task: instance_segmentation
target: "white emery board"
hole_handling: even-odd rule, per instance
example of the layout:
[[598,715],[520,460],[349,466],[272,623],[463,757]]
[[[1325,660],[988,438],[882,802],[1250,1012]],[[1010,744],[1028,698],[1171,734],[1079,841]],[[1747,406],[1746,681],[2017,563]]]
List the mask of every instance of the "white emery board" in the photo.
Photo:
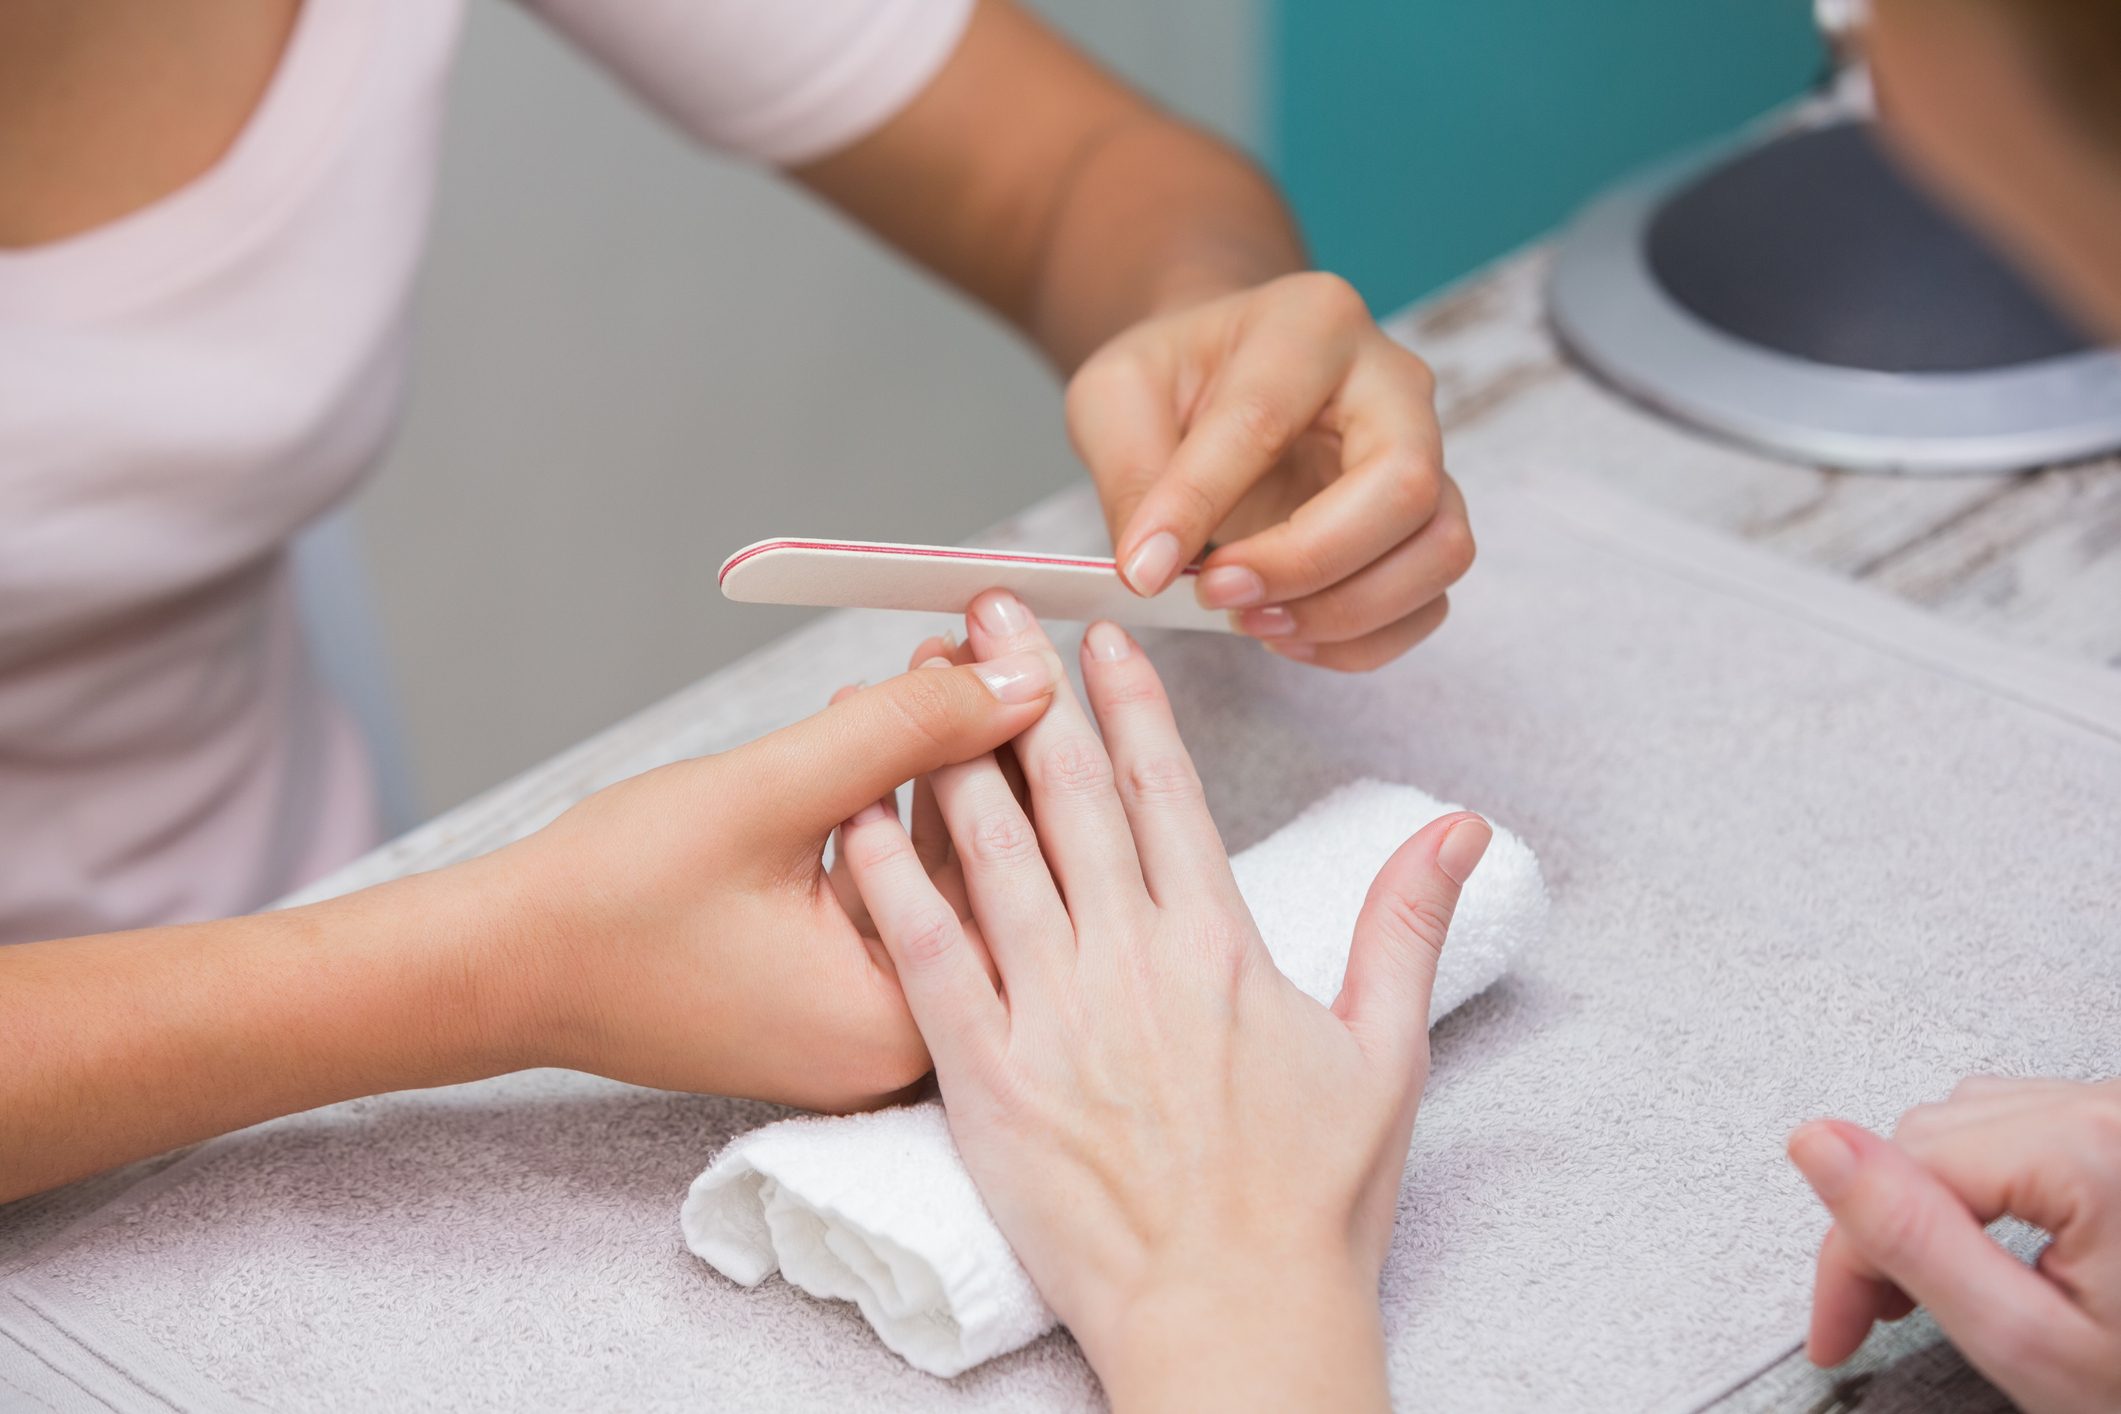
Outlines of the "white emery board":
[[1042,619],[1085,622],[1104,618],[1127,626],[1234,632],[1228,611],[1201,608],[1193,594],[1197,568],[1189,567],[1155,598],[1141,598],[1126,586],[1111,558],[934,546],[813,539],[767,539],[744,547],[724,561],[718,578],[724,597],[737,602],[963,613],[978,594],[994,587],[1011,591]]

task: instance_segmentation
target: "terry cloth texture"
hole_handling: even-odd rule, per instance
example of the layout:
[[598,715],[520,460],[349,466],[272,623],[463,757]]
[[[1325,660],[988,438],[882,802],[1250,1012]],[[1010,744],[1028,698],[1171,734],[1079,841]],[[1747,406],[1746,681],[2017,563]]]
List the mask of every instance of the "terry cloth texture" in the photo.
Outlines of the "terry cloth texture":
[[[939,1102],[852,1116],[790,1119],[734,1140],[693,1183],[681,1213],[686,1245],[724,1275],[751,1287],[775,1272],[816,1297],[853,1301],[887,1346],[926,1373],[951,1377],[1041,1336],[1057,1323],[990,1216],[957,1155]],[[1277,966],[1311,997],[1329,1005],[1339,990],[1357,914],[1372,880],[1398,846],[1423,825],[1455,809],[1410,786],[1364,780],[1344,787],[1232,862],[1235,877]],[[1430,1024],[1491,984],[1543,931],[1549,906],[1535,857],[1520,839],[1500,827],[1461,899],[1431,999]]]
[[[1974,1070],[2083,1076],[2121,1073],[2114,901],[2120,895],[2121,689],[2111,673],[2006,648],[1882,597],[1595,494],[1517,493],[1473,485],[1484,556],[1435,639],[1382,673],[1346,679],[1285,663],[1236,638],[1150,638],[1231,848],[1248,848],[1336,785],[1366,777],[1411,781],[1506,820],[1538,853],[1552,902],[1548,941],[1441,1024],[1383,1283],[1391,1388],[1405,1407],[1460,1410],[1690,1410],[1798,1343],[1823,1214],[1781,1153],[1790,1126],[1824,1112],[1880,1125]],[[260,1126],[205,1146],[42,1246],[0,1285],[0,1374],[19,1387],[58,1361],[117,1408],[212,1408],[246,1398],[278,1409],[1089,1409],[1101,1396],[1075,1346],[1058,1332],[946,1382],[917,1372],[880,1344],[851,1305],[819,1302],[784,1283],[738,1288],[686,1252],[670,1219],[705,1154],[783,1114],[766,1106],[642,1091],[565,1073],[536,1072],[478,1085],[370,1099]],[[830,617],[771,652],[791,718],[852,676],[887,676],[928,620]],[[740,730],[711,698],[669,752],[718,749]],[[1081,502],[1062,508],[1069,526],[1098,524]]]

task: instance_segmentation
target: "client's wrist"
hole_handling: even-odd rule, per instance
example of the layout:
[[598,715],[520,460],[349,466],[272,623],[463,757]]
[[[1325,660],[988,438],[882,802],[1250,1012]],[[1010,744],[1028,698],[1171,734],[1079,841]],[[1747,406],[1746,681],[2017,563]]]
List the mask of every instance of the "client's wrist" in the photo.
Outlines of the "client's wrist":
[[1164,1263],[1105,1319],[1075,1330],[1116,1409],[1122,1413],[1170,1409],[1387,1408],[1376,1275],[1352,1259],[1314,1249],[1280,1256],[1235,1243],[1205,1259]]

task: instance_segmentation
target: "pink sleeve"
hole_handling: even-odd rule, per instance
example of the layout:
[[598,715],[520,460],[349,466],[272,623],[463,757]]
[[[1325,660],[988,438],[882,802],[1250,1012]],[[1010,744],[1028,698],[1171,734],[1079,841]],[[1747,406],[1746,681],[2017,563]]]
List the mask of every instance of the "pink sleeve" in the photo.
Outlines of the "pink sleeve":
[[766,162],[790,166],[827,155],[864,137],[902,110],[940,70],[964,31],[974,0],[523,0],[527,5],[693,136],[707,144]]

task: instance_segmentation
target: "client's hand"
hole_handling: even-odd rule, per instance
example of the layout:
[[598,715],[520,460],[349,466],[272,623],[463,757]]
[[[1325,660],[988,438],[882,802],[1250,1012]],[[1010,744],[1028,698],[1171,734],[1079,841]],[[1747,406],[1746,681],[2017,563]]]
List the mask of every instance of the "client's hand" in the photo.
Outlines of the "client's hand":
[[823,713],[735,750],[650,771],[589,797],[541,832],[496,858],[534,885],[544,923],[526,933],[523,946],[540,997],[529,1010],[527,1063],[565,1065],[651,1086],[745,1095],[825,1110],[873,1104],[927,1074],[929,1061],[882,948],[829,884],[821,858],[826,840],[843,817],[939,764],[986,751],[1036,720],[1064,672],[1049,646],[994,661],[911,672],[875,687],[844,691]]
[[[1857,1349],[1876,1320],[1893,1320],[1924,1304],[1968,1360],[2029,1411],[2110,1411],[2121,1407],[2121,1081],[2087,1084],[2058,1080],[2011,1080],[1978,1076],[1963,1081],[1946,1102],[1916,1107],[1903,1116],[1890,1143],[1844,1120],[1806,1124],[1790,1137],[1790,1155],[1835,1218],[1820,1253],[1808,1353],[1820,1365],[1838,1364]],[[2052,1238],[2032,1269],[2002,1250],[1982,1231],[1985,1224],[2006,1213],[2046,1230]]]
[[[1084,672],[1105,745],[1067,689],[1015,745],[1032,801],[1028,816],[992,758],[944,769],[931,778],[999,984],[892,812],[872,805],[844,827],[844,851],[935,1060],[954,1137],[997,1222],[1120,1406],[1349,1408],[1386,1400],[1376,1289],[1427,1063],[1427,1018],[1434,971],[1460,887],[1485,850],[1490,830],[1476,815],[1433,822],[1400,849],[1377,878],[1358,923],[1343,993],[1330,1011],[1304,996],[1275,969],[1250,919],[1154,671],[1122,629],[1099,623],[1085,639]],[[1047,641],[1018,601],[989,593],[974,606],[972,646],[983,659],[1039,650]]]

